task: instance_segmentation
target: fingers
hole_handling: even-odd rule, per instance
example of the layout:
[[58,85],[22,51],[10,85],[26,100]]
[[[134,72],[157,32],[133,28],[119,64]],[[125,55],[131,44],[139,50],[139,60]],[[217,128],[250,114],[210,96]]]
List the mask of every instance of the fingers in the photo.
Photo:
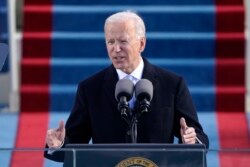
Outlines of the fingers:
[[62,119],[59,123],[59,126],[57,130],[56,131],[56,135],[58,139],[58,140],[63,141],[65,137],[65,131],[64,122]]
[[50,129],[47,131],[46,140],[46,144],[47,144],[49,148],[56,148],[60,147],[61,143],[61,141],[57,138],[56,131],[55,129]]
[[182,117],[180,120],[180,125],[182,130],[185,131],[187,127],[187,125],[185,119]]
[[57,132],[56,129],[50,129],[47,131],[46,140],[46,144],[47,144],[49,148],[59,148],[62,144],[63,140],[60,140],[62,139],[58,137],[58,133],[59,133],[61,132]]
[[63,141],[65,137],[65,133],[64,122],[61,120],[59,123],[59,127],[56,129],[50,129],[47,131],[46,140],[46,144],[47,144],[49,148],[57,148],[61,146]]
[[47,142],[46,142],[49,148],[60,148],[62,144],[62,141],[58,140],[54,140],[50,139],[51,140],[47,140]]
[[182,139],[183,143],[188,144],[195,144],[196,142],[196,134],[194,128],[190,127],[188,127],[182,136]]
[[64,129],[64,121],[62,119],[59,123],[59,127],[58,127],[57,131],[63,131]]
[[194,128],[192,127],[188,127],[184,118],[182,117],[180,120],[180,131],[182,139],[182,142],[186,144],[195,144],[196,142],[196,133]]

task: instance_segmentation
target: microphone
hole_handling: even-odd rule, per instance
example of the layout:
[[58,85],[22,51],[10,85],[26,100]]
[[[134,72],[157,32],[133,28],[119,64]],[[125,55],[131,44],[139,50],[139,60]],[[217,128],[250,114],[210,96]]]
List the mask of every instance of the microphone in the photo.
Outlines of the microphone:
[[8,45],[4,44],[5,43],[0,43],[0,72],[2,70],[5,60],[8,54]]
[[129,106],[129,105],[128,101],[132,98],[134,90],[134,85],[132,81],[127,79],[122,79],[117,82],[115,90],[115,97],[118,102],[118,109],[121,113],[121,116],[129,123],[130,121],[128,117],[128,111],[130,111]]
[[153,94],[153,87],[152,82],[146,79],[141,79],[140,82],[139,80],[135,86],[135,96],[137,100],[137,106],[139,109],[141,114],[148,112],[149,112],[151,106],[150,101],[152,100]]

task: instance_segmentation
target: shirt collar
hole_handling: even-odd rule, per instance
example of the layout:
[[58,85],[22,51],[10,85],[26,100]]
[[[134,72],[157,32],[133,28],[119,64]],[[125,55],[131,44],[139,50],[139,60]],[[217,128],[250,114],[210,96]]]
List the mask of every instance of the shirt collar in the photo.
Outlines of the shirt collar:
[[[140,58],[140,62],[136,69],[131,73],[129,75],[130,75],[139,80],[142,78],[143,69],[144,67],[144,63],[142,58]],[[124,72],[119,69],[116,69],[119,79],[122,79],[128,75],[128,74],[124,73]]]

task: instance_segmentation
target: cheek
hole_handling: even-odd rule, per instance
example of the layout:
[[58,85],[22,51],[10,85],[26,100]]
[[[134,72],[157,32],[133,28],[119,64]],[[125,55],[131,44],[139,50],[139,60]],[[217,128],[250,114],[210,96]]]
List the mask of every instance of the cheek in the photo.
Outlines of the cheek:
[[108,54],[110,55],[112,52],[112,51],[111,47],[106,47],[107,49]]
[[129,49],[131,53],[136,54],[138,54],[141,48],[140,47],[139,43],[133,43],[135,44],[131,45]]

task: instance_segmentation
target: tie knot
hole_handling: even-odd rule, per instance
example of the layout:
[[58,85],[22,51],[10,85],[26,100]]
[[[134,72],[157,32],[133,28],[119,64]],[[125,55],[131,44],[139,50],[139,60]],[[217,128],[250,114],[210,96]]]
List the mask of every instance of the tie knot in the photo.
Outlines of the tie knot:
[[136,78],[131,75],[128,75],[123,78],[126,79],[131,80],[135,85],[136,81]]
[[133,80],[133,76],[129,75],[128,75],[123,78],[128,79],[132,81]]

